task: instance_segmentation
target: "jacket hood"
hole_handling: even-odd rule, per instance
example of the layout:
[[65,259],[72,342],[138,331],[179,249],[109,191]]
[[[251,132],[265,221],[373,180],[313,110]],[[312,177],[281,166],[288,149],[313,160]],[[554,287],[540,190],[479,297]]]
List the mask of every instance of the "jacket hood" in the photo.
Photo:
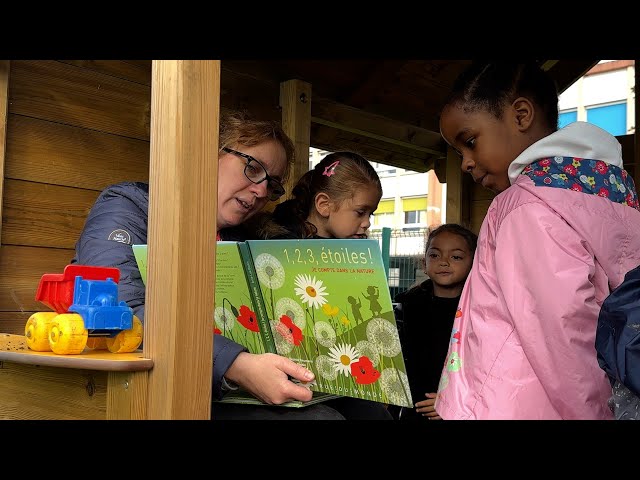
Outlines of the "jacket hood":
[[508,173],[511,185],[513,184],[526,166],[543,158],[559,156],[568,156],[589,159],[600,160],[608,164],[623,168],[622,151],[621,145],[616,138],[604,130],[592,124],[580,121],[572,123],[534,143],[522,152],[509,166]]

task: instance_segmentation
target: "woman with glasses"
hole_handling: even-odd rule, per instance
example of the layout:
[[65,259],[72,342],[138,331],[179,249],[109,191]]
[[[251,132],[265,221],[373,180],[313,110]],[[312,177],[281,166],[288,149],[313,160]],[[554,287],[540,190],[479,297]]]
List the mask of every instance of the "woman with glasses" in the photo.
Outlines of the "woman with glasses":
[[[220,121],[217,214],[217,239],[239,241],[257,237],[244,224],[270,201],[276,200],[284,194],[283,185],[294,157],[294,145],[277,123],[252,119],[245,113],[234,112],[223,116]],[[139,182],[125,182],[107,187],[98,197],[89,214],[80,237],[76,244],[76,254],[72,262],[89,265],[117,266],[120,270],[119,299],[125,301],[133,310],[135,315],[144,322],[145,290],[131,246],[135,244],[147,244],[148,202],[149,191],[148,184]],[[291,382],[291,378],[307,382],[314,378],[312,373],[289,359],[273,354],[251,354],[242,346],[220,335],[214,335],[213,397],[220,400],[228,390],[241,386],[266,403],[278,404],[288,400],[310,401],[312,393],[306,388]],[[314,405],[300,409],[284,408],[275,406],[241,405],[214,403],[212,415],[213,419],[344,419],[339,413],[325,405]]]

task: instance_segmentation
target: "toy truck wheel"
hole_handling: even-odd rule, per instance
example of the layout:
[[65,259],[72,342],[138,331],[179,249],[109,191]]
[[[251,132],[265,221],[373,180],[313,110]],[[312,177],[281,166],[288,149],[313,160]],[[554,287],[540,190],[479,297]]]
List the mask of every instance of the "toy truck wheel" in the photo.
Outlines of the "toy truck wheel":
[[32,350],[42,352],[47,351],[51,351],[49,340],[49,333],[53,318],[59,315],[55,312],[38,312],[30,316],[25,326],[25,334],[27,346]]
[[138,317],[134,315],[133,318],[133,325],[131,329],[122,331],[112,338],[107,338],[106,341],[108,350],[113,353],[126,353],[135,351],[142,342],[143,332],[143,327],[141,322]]
[[78,314],[61,314],[54,317],[51,327],[49,337],[49,341],[52,351],[57,354],[78,354],[82,352],[86,346],[88,335],[88,331],[84,327],[84,323],[82,317]]
[[97,350],[98,349],[107,349],[106,338],[108,337],[88,337],[86,345],[88,348]]

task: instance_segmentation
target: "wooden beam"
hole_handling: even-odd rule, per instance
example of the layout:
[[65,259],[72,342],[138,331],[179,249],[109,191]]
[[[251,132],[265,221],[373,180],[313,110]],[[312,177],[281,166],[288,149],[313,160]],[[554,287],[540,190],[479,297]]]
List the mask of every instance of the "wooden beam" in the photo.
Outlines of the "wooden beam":
[[[312,146],[329,151],[352,151],[360,154],[371,161],[418,172],[426,172],[431,168],[433,156],[382,141],[363,136],[359,136],[323,125],[312,123],[311,134],[313,141]],[[335,132],[335,135],[325,135],[324,131]]]
[[152,75],[149,215],[148,242],[149,261],[144,332],[144,356],[154,361],[154,367],[149,376],[148,401],[148,419],[209,419],[211,414],[214,292],[215,282],[215,265],[220,73],[220,61],[174,60],[153,60]]
[[360,108],[364,107],[371,102],[375,100],[376,96],[380,94],[383,89],[387,88],[397,75],[402,68],[402,66],[406,64],[406,60],[384,60],[375,63],[373,69],[359,88],[349,95],[348,98],[344,99],[344,103]]
[[311,121],[315,123],[327,126],[377,140],[415,150],[421,152],[428,153],[434,155],[440,155],[441,152],[428,148],[423,147],[384,136],[350,127],[346,125],[332,122],[316,117],[311,117]]
[[558,90],[559,95],[572,85],[580,78],[586,74],[591,68],[597,64],[599,60],[547,60],[542,66],[547,65],[549,75],[555,80]]
[[8,110],[8,91],[9,81],[10,61],[6,60],[0,60],[0,239],[1,237],[3,197],[4,174],[4,170],[6,159],[6,141]]
[[[432,131],[414,124],[409,124],[337,102],[335,99],[320,98],[314,92],[311,104],[312,122],[309,141],[310,146],[333,151],[350,149],[349,145],[368,144],[376,138],[379,145],[384,140],[386,153],[379,156],[367,156],[370,160],[424,173],[433,167],[432,157],[445,158],[446,154],[445,144],[438,131]],[[221,92],[221,109],[241,109],[248,108],[260,118],[282,120],[282,108],[278,112],[280,84],[274,84],[274,78],[269,76],[268,71],[249,74],[239,69],[238,62],[223,61],[222,65]],[[260,61],[255,66],[250,62],[243,62],[244,66],[260,67]],[[410,159],[408,145],[417,159]],[[436,153],[428,153],[421,149],[428,149]],[[398,159],[401,163],[393,163]]]
[[315,97],[312,106],[312,122],[330,126],[349,132],[375,139],[383,140],[388,143],[412,149],[421,152],[444,157],[446,155],[445,144],[439,133],[358,109],[326,99]]
[[282,113],[282,123],[283,129],[295,144],[295,161],[291,168],[289,178],[284,186],[287,193],[283,196],[282,201],[291,196],[291,191],[301,176],[309,170],[309,160],[312,88],[311,84],[300,80],[293,79],[280,83],[280,105]]
[[447,148],[446,172],[446,184],[447,188],[446,199],[446,223],[456,223],[468,226],[469,218],[468,192],[464,189],[469,186],[465,184],[464,174],[460,167],[460,159],[456,152],[450,147]]

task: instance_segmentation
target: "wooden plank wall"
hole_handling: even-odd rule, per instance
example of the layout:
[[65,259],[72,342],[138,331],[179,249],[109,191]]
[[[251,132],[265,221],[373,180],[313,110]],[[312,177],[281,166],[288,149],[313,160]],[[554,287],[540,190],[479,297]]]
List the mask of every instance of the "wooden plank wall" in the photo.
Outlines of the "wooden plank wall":
[[2,227],[0,241],[0,332],[23,334],[25,322],[34,311],[49,310],[33,298],[42,273],[60,273],[73,257],[75,243],[79,236],[87,214],[100,191],[110,184],[126,180],[148,181],[151,83],[151,61],[79,60],[9,61],[8,113],[6,123],[6,152],[4,160],[4,191],[2,197]]

